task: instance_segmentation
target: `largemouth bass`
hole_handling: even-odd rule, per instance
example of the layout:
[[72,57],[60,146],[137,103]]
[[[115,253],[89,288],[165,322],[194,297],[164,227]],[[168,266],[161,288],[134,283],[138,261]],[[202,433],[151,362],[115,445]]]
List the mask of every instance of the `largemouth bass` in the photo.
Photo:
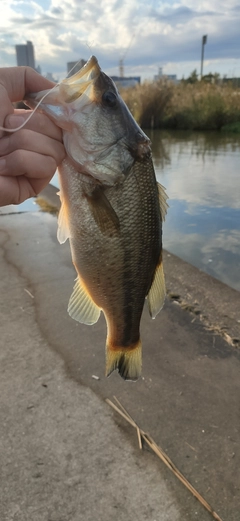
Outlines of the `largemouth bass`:
[[[58,238],[61,244],[69,238],[73,263],[77,273],[77,279],[67,308],[71,317],[84,324],[95,324],[103,310],[107,324],[106,359],[106,376],[116,369],[124,379],[135,380],[141,375],[142,351],[139,329],[144,303],[147,297],[150,314],[154,319],[164,304],[165,288],[162,261],[162,223],[167,209],[166,196],[163,187],[157,184],[151,156],[150,141],[137,124],[119,94],[113,81],[102,72],[95,57],[91,57],[85,66],[73,76],[62,81],[54,90],[50,90],[38,109],[47,114],[63,131],[63,138],[67,156],[59,167],[61,209],[58,220]],[[42,91],[27,98],[27,104],[33,108],[48,91]]]

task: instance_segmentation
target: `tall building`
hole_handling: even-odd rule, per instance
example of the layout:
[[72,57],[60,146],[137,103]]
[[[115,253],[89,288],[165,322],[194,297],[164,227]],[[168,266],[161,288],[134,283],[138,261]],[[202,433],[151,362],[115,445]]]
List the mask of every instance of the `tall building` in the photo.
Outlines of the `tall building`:
[[15,46],[17,59],[17,65],[20,66],[29,66],[35,69],[35,64],[34,49],[33,45],[31,41],[27,41],[27,43],[25,44],[17,45]]
[[71,76],[78,72],[86,63],[87,62],[83,59],[79,59],[81,60],[73,62],[68,62],[67,64],[67,68],[68,76]]

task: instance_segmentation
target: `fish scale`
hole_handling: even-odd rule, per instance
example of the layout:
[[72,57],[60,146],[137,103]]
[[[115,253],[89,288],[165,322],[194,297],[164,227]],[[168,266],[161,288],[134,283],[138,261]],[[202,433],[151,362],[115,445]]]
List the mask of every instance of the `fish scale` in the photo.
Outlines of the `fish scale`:
[[[67,156],[59,167],[61,209],[58,220],[58,238],[61,243],[69,239],[73,262],[78,276],[67,308],[70,316],[81,323],[94,324],[103,311],[107,325],[106,358],[106,375],[117,369],[124,379],[135,380],[141,375],[142,349],[139,330],[144,303],[147,297],[150,314],[154,319],[162,307],[165,295],[165,288],[162,264],[162,223],[167,209],[166,196],[163,187],[157,184],[150,151],[150,141],[136,123],[120,96],[112,80],[102,72],[94,56],[77,74],[65,80],[46,97],[39,108],[63,129],[63,138]],[[32,107],[37,103],[42,92],[28,98],[28,104]]]

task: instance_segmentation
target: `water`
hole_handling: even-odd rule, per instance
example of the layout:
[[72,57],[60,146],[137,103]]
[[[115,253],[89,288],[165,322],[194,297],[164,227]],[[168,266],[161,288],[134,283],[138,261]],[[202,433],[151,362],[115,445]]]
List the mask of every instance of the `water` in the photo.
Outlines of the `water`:
[[[164,225],[164,248],[223,282],[240,291],[240,136],[228,135],[217,132],[186,132],[160,131],[156,130],[148,133],[152,143],[153,158],[158,181],[165,186],[169,198],[168,202],[170,207]],[[58,187],[58,180],[56,174],[51,182]]]
[[148,133],[152,142],[153,158],[158,181],[165,186],[169,198],[168,202],[170,207],[164,225],[164,248],[234,288],[240,291],[240,136],[217,133],[179,132],[153,131]]

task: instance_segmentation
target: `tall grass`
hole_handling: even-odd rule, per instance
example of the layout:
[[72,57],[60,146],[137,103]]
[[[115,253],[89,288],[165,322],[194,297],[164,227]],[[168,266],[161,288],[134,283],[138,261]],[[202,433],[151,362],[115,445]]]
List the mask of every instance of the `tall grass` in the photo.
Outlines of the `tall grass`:
[[239,128],[240,118],[240,89],[236,89],[230,85],[218,85],[201,82],[190,84],[182,82],[176,85],[162,81],[156,82],[145,82],[141,85],[120,91],[122,96],[136,120],[144,128],[166,128],[200,130],[218,130],[227,125],[230,130],[232,125],[235,130]]

